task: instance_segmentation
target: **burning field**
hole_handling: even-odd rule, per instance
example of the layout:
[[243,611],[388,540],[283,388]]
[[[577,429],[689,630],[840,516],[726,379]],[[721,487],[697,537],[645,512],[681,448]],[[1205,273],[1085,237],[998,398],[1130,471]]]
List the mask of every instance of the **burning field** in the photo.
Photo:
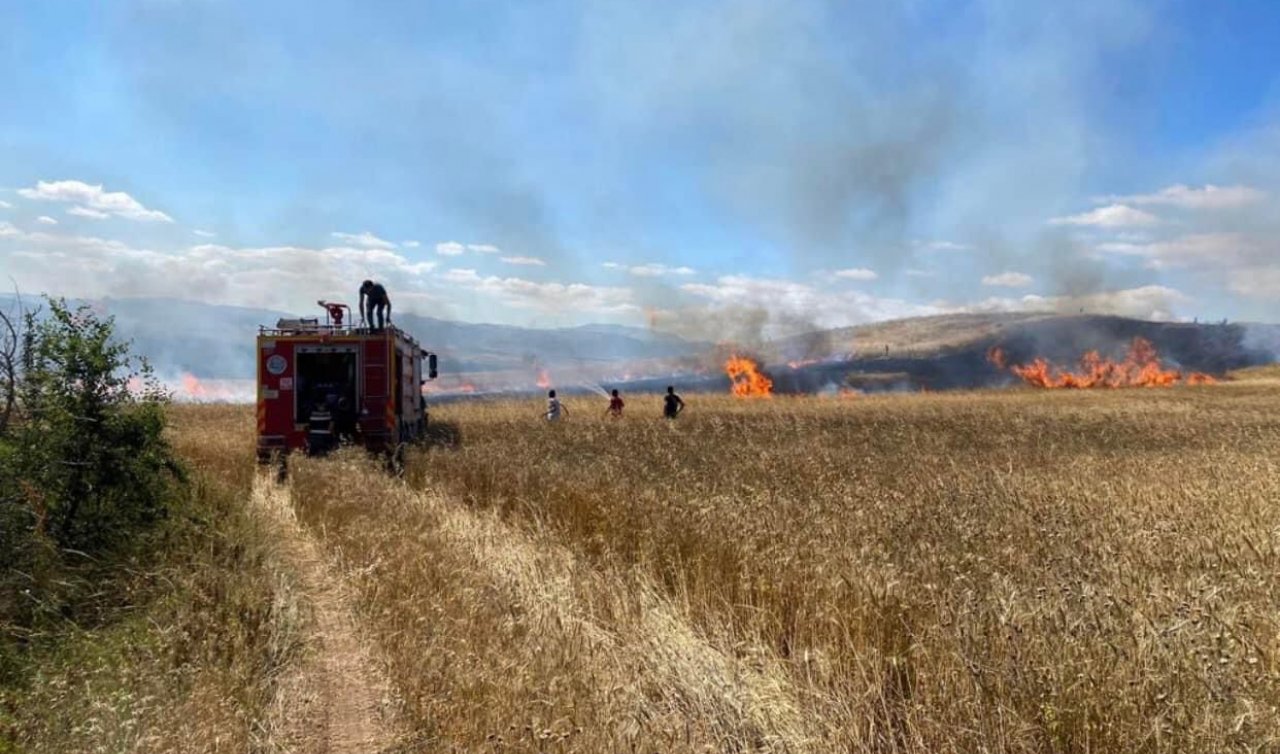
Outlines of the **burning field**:
[[1158,323],[1095,315],[1004,318],[974,315],[911,319],[842,331],[823,332],[751,346],[723,342],[686,359],[547,365],[532,359],[523,369],[444,373],[439,383],[429,384],[426,390],[443,399],[529,395],[555,388],[565,394],[597,393],[615,387],[626,393],[662,392],[669,383],[688,393],[726,393],[752,399],[783,395],[845,396],[885,392],[909,392],[1002,388],[1020,384],[1045,389],[1151,387],[1212,384],[1230,370],[1270,362],[1275,352],[1246,327],[1220,324]]
[[[461,429],[462,443],[411,455],[406,480],[391,479],[356,456],[293,465],[292,505],[353,590],[370,644],[388,670],[406,745],[439,750],[582,751],[1209,751],[1274,749],[1280,727],[1280,477],[1273,461],[1280,438],[1280,388],[1264,379],[1205,390],[1011,391],[870,396],[853,401],[685,395],[690,407],[676,422],[663,421],[659,396],[629,395],[623,419],[608,419],[600,397],[569,397],[567,420],[547,425],[533,400],[449,404],[435,417]],[[1044,367],[1046,382],[1167,383],[1167,368],[1140,348],[1112,367],[1087,361],[1077,372]],[[758,367],[731,362],[739,395],[763,389]]]
[[1135,337],[1123,358],[1116,360],[1105,358],[1096,350],[1087,351],[1080,359],[1078,370],[1073,370],[1053,366],[1044,357],[1036,357],[1028,364],[1010,365],[1003,348],[994,345],[988,352],[988,360],[998,369],[1007,370],[1028,385],[1039,388],[1062,389],[1168,387],[1178,384],[1199,385],[1214,384],[1217,380],[1210,375],[1200,372],[1183,372],[1163,365],[1153,344],[1144,338]]

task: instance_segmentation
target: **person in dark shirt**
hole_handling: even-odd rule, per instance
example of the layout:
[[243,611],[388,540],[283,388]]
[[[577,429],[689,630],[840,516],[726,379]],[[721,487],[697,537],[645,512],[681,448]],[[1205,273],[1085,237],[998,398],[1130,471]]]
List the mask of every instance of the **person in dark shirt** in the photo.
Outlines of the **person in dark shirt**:
[[667,386],[667,393],[664,397],[664,406],[663,413],[665,418],[670,419],[674,419],[685,409],[685,404],[681,397],[676,394],[673,386]]
[[624,408],[625,404],[617,389],[611,390],[611,398],[606,413],[613,418],[618,419],[622,418]]
[[369,280],[364,280],[360,288],[360,310],[368,326],[375,327],[375,313],[376,315],[376,329],[383,329],[391,317],[391,303],[385,288],[379,283]]

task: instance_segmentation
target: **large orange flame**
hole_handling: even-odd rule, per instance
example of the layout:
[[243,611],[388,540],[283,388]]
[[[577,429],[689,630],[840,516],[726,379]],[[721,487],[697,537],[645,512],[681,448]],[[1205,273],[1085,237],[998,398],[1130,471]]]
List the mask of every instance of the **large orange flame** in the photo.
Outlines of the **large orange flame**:
[[1096,351],[1089,351],[1081,357],[1079,371],[1072,371],[1055,367],[1041,356],[1024,365],[1008,365],[1005,353],[998,345],[988,351],[987,359],[998,368],[1007,369],[1031,386],[1050,389],[1077,388],[1168,387],[1180,382],[1190,385],[1214,384],[1216,380],[1208,374],[1194,372],[1184,375],[1180,370],[1163,368],[1154,345],[1144,338],[1136,337],[1132,342],[1124,360],[1118,361],[1104,358]]
[[735,355],[730,357],[725,363],[724,368],[731,381],[731,391],[733,395],[742,398],[772,398],[772,380],[760,372],[758,363],[750,358]]

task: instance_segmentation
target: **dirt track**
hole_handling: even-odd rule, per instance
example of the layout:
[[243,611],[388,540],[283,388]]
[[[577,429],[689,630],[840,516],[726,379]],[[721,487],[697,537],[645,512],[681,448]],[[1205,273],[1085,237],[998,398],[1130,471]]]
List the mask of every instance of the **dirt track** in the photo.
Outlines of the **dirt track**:
[[365,754],[390,750],[397,742],[394,707],[386,678],[369,652],[369,643],[363,640],[348,591],[339,576],[323,561],[317,542],[299,524],[290,505],[287,487],[276,485],[263,475],[255,482],[254,503],[275,530],[285,565],[295,574],[300,590],[300,600],[310,613],[305,636],[306,656],[293,670],[280,679],[269,730],[269,749],[294,754]]

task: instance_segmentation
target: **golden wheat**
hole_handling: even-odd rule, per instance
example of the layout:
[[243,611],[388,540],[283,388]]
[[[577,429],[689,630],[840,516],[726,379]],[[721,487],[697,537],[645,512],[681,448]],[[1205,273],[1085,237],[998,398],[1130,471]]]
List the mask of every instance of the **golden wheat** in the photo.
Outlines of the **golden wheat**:
[[436,417],[457,424],[462,443],[411,456],[406,484],[393,480],[357,456],[295,465],[293,495],[300,512],[352,579],[420,744],[426,748],[539,750],[1044,751],[1260,751],[1280,745],[1280,591],[1275,582],[1280,529],[1280,486],[1275,459],[1280,392],[1264,384],[1213,388],[1085,393],[1016,392],[757,401],[696,397],[680,421],[662,421],[657,397],[635,397],[622,421],[604,419],[602,405],[571,399],[569,421],[547,425],[531,402],[480,403],[443,407]]

